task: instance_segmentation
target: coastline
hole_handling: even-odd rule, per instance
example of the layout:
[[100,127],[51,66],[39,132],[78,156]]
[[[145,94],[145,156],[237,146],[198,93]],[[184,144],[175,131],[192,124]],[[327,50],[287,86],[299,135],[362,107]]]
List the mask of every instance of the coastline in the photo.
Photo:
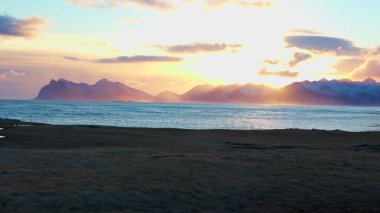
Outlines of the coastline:
[[6,136],[0,140],[0,206],[5,212],[24,211],[37,212],[52,211],[133,212],[150,211],[183,212],[215,211],[220,212],[292,212],[296,211],[317,212],[375,212],[379,209],[380,193],[380,164],[379,160],[380,148],[380,132],[353,132],[291,129],[277,130],[199,130],[132,128],[85,125],[51,125],[0,119],[1,135]]

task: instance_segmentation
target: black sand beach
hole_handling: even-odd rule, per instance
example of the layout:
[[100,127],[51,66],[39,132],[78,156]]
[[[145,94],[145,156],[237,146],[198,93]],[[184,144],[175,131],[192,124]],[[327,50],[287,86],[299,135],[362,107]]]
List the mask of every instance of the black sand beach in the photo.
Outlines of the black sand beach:
[[267,130],[247,131],[225,130],[195,130],[124,128],[95,126],[64,126],[27,123],[14,120],[0,120],[0,134],[6,137],[0,140],[0,212],[380,212],[380,132],[368,132],[354,133],[338,131],[298,130]]

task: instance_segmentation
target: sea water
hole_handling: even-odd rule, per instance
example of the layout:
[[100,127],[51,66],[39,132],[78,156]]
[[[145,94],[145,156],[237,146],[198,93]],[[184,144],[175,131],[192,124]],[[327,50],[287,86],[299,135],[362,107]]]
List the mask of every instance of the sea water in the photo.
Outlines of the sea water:
[[380,131],[380,108],[376,107],[319,106],[285,106],[222,104],[200,104],[178,103],[144,103],[122,102],[78,102],[44,101],[0,100],[0,118],[18,119],[24,121],[67,125],[71,124],[98,125],[130,127],[169,128],[198,129],[240,129],[244,130],[261,129],[285,129],[289,128],[334,130],[355,131]]

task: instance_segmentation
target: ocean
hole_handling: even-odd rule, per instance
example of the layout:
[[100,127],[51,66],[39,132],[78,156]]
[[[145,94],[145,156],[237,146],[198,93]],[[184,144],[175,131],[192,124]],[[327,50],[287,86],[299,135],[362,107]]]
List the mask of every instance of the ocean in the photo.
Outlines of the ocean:
[[171,128],[196,129],[240,129],[244,130],[263,129],[286,129],[290,128],[355,131],[380,131],[380,107],[317,106],[279,106],[223,104],[200,104],[178,103],[145,103],[123,102],[78,102],[44,101],[4,100],[0,100],[0,118],[18,119],[24,121],[66,125],[71,124],[98,125],[128,127]]

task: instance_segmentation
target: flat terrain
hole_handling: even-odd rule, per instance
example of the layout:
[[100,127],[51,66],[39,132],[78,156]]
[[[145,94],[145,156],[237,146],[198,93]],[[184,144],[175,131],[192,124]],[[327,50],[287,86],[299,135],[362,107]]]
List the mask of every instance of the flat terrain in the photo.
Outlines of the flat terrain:
[[26,123],[13,120],[0,120],[0,134],[6,137],[0,140],[0,212],[253,212],[380,212],[380,132],[353,133],[337,131],[300,130],[270,130],[256,131],[210,130],[152,129],[89,126],[60,126]]

